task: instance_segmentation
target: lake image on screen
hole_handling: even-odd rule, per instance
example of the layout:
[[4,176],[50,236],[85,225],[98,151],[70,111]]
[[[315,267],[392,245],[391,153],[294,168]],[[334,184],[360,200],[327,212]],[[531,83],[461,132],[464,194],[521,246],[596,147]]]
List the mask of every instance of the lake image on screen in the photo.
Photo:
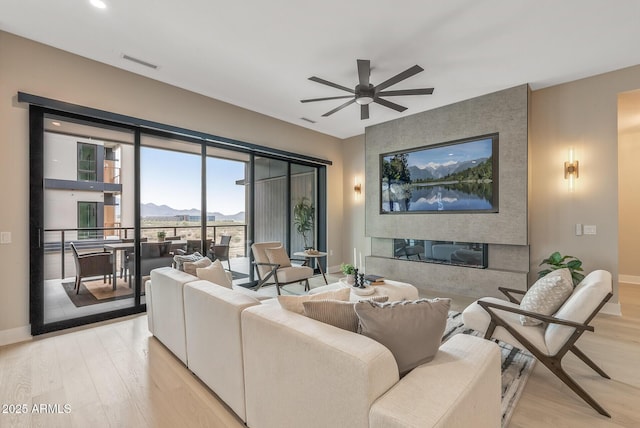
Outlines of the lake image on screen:
[[433,211],[493,211],[493,185],[492,138],[478,140],[409,152],[383,156],[382,161],[381,182],[382,212]]

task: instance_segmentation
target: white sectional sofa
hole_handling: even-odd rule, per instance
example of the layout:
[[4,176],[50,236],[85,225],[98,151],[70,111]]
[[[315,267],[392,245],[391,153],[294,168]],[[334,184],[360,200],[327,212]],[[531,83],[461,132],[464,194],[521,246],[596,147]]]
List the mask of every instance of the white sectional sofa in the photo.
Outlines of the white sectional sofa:
[[467,335],[457,335],[442,345],[434,360],[417,368],[399,380],[397,363],[390,351],[379,343],[367,337],[328,325],[282,308],[275,299],[261,301],[248,293],[232,290],[175,270],[163,268],[154,270],[146,287],[150,331],[179,358],[206,384],[251,428],[286,427],[452,427],[464,426],[500,427],[500,356],[497,346],[491,342]]

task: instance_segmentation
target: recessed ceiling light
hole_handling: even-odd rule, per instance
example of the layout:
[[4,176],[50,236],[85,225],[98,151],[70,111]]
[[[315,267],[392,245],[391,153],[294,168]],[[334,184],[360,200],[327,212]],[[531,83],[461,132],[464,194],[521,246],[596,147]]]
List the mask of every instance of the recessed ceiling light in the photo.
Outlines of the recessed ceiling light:
[[107,5],[106,4],[104,1],[100,0],[90,0],[91,5],[92,5],[97,8],[101,9],[105,9]]
[[59,122],[54,121],[50,123],[54,126],[61,126],[60,122]]

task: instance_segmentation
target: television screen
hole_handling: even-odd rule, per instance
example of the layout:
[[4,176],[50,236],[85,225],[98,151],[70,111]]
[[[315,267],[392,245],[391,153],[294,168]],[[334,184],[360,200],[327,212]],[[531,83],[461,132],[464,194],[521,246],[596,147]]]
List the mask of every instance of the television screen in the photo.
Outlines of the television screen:
[[431,213],[454,212],[498,212],[498,133],[427,146],[409,150],[381,155],[381,214],[410,212]]

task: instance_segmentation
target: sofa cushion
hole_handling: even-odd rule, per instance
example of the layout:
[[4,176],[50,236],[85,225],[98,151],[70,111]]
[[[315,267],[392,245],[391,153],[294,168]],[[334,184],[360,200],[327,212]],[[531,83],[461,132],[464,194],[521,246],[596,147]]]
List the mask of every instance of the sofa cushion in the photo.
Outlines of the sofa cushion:
[[304,314],[304,308],[303,304],[305,301],[329,299],[334,300],[348,301],[350,296],[350,288],[345,288],[337,290],[324,292],[313,295],[293,296],[289,296],[281,295],[276,297],[282,308],[300,314]]
[[[357,331],[359,320],[355,310],[355,302],[334,300],[313,300],[303,302],[304,310],[304,315],[327,324],[346,330],[356,333]],[[375,296],[368,299],[363,297],[363,301],[369,300],[381,303],[388,301],[388,296]]]
[[203,257],[200,253],[196,252],[193,253],[188,255],[175,255],[173,259],[175,263],[175,268],[181,271],[184,271],[183,263],[186,262],[194,262],[203,258]]
[[433,359],[437,352],[444,332],[451,299],[421,299],[413,301],[401,301],[389,303],[359,302],[355,304],[355,310],[359,319],[359,332],[379,342],[389,349],[395,357],[401,378],[414,368]]
[[[524,296],[520,304],[520,309],[545,315],[553,315],[573,292],[573,283],[569,269],[564,268],[552,271],[543,277],[537,280]],[[520,321],[522,325],[529,326],[542,324],[542,321],[531,317],[520,315]]]
[[278,247],[270,248],[265,248],[265,253],[268,259],[270,264],[278,264],[282,268],[292,266],[288,255],[283,245]]
[[[206,280],[218,285],[231,289],[232,287],[232,282],[229,278],[220,260],[217,260],[205,267],[196,268],[196,276],[202,280]],[[209,260],[208,258],[204,258],[201,260]],[[185,269],[186,272],[186,266]]]
[[203,257],[196,261],[187,261],[183,262],[183,271],[192,275],[197,276],[197,268],[206,268],[212,264],[211,260],[207,257]]

